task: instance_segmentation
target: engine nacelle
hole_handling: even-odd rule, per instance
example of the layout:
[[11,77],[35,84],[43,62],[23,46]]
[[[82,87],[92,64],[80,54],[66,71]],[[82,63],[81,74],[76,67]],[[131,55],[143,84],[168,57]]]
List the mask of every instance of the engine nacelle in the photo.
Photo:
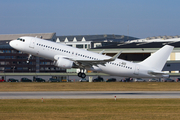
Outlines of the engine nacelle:
[[58,57],[60,58],[56,61],[55,61],[54,65],[58,67],[68,69],[72,68],[73,64],[73,61],[68,60],[61,57]]

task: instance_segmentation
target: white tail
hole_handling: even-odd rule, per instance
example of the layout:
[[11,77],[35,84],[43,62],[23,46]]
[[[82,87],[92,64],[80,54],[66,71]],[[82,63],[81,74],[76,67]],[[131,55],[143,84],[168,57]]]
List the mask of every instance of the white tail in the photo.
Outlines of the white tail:
[[174,47],[169,45],[166,45],[160,49],[153,54],[149,57],[143,61],[138,64],[140,64],[144,66],[146,66],[157,70],[160,71],[162,70],[168,58]]

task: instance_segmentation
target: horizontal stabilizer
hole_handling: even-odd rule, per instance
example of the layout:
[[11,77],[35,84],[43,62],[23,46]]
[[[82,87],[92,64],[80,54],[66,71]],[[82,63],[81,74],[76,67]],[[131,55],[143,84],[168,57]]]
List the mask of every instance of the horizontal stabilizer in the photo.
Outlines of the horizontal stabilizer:
[[166,73],[159,71],[148,71],[148,75],[149,74],[153,76],[159,76],[163,78],[169,78],[170,76]]
[[166,74],[166,73],[159,71],[148,71],[148,74],[155,75],[161,75]]

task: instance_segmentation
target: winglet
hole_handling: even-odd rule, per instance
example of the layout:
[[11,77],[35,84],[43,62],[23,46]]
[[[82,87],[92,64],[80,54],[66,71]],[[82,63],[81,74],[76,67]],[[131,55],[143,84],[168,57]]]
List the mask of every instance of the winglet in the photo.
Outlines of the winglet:
[[120,52],[119,52],[111,58],[109,59],[104,60],[106,61],[113,61],[117,58],[119,57],[122,52],[121,50]]
[[99,54],[103,54],[105,50],[101,50],[103,51],[99,52]]

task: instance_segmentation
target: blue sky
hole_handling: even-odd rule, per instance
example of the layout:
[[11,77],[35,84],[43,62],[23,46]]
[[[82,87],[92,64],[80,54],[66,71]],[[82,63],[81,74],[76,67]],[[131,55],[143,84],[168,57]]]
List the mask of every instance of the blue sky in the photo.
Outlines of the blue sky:
[[33,33],[41,33],[56,32],[57,35],[82,35],[105,34],[111,34],[128,35],[141,38],[166,35],[168,36],[173,35],[180,35],[180,0],[0,0],[0,34],[10,34]]

